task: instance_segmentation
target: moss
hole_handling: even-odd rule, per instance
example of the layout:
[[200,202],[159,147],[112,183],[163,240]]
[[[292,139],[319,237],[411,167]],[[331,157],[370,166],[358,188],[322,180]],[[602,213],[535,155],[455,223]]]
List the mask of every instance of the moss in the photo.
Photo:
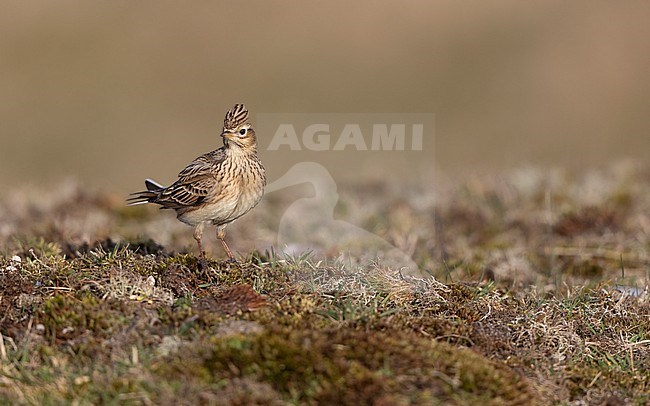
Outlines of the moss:
[[[272,328],[261,334],[250,336],[211,337],[208,341],[188,346],[173,359],[159,365],[157,372],[166,377],[190,373],[198,379],[207,379],[206,372],[210,373],[210,382],[244,378],[267,383],[287,400],[308,403],[349,404],[368,404],[387,399],[415,402],[434,399],[464,404],[482,400],[490,400],[504,404],[517,404],[524,401],[534,402],[537,398],[524,379],[511,371],[467,350],[462,350],[412,334],[333,329],[321,330],[297,330],[285,328]],[[186,361],[191,359],[189,368]]]
[[92,333],[94,339],[100,338],[110,334],[112,328],[117,324],[126,322],[122,314],[115,309],[110,302],[102,302],[92,295],[82,294],[78,297],[64,294],[57,294],[44,301],[42,309],[37,320],[44,326],[46,335],[54,339],[70,339],[88,332]]

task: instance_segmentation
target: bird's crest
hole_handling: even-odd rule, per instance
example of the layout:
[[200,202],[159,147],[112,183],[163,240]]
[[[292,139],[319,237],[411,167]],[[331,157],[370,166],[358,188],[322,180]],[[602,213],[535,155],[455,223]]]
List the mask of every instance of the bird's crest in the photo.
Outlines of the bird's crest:
[[244,105],[245,104],[237,104],[229,110],[226,115],[224,121],[224,129],[234,129],[238,127],[247,122],[249,115],[248,111]]

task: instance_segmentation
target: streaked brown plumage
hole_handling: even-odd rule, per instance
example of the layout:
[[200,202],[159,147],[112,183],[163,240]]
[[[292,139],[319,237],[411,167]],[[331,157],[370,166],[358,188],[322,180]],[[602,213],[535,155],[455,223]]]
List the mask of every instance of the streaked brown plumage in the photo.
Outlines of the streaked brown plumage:
[[194,234],[199,250],[199,257],[204,258],[201,243],[204,226],[211,224],[217,226],[217,235],[230,259],[234,261],[234,257],[225,241],[225,227],[232,222],[246,213],[258,204],[262,197],[266,183],[265,170],[257,155],[257,141],[255,132],[248,121],[249,113],[243,104],[236,104],[225,116],[222,134],[224,146],[218,149],[198,157],[179,173],[177,180],[167,188],[149,179],[145,180],[147,190],[131,194],[127,202],[131,205],[150,203],[160,204],[162,209],[174,209],[180,221],[195,227]]

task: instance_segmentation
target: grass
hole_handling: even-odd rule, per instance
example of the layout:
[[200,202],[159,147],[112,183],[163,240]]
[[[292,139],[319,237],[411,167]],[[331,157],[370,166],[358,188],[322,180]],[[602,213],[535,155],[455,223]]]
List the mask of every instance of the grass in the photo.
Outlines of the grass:
[[[437,200],[418,206],[404,203],[404,193],[379,193],[385,201],[386,212],[361,211],[352,198],[346,204],[347,217],[395,245],[408,242],[415,260],[426,272],[413,276],[375,262],[355,266],[324,251],[291,256],[252,251],[237,264],[211,259],[203,267],[191,253],[191,229],[176,228],[174,220],[149,210],[127,211],[118,199],[80,189],[63,197],[51,196],[39,208],[27,194],[2,203],[6,209],[0,236],[0,402],[15,404],[198,404],[572,404],[645,404],[650,401],[650,306],[645,290],[647,285],[648,173],[638,168],[607,178],[605,190],[587,201],[579,192],[581,180],[540,175],[533,186],[512,175],[509,179],[484,178],[459,184],[440,182]],[[133,230],[161,228],[155,241],[138,236]],[[271,196],[269,207],[284,208],[283,199]],[[247,230],[255,225],[252,218],[232,228]],[[233,230],[233,245],[246,244]]]

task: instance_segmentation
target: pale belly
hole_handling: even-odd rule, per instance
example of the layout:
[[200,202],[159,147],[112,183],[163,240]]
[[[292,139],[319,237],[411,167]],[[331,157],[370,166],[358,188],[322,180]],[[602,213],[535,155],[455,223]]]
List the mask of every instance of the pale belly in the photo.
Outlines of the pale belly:
[[229,223],[242,216],[258,204],[262,197],[264,190],[264,185],[260,183],[259,187],[254,187],[250,188],[246,191],[234,194],[227,198],[224,198],[212,204],[207,204],[196,209],[179,213],[177,217],[181,221],[189,225],[194,226],[204,222],[209,222],[215,225],[223,225]]

